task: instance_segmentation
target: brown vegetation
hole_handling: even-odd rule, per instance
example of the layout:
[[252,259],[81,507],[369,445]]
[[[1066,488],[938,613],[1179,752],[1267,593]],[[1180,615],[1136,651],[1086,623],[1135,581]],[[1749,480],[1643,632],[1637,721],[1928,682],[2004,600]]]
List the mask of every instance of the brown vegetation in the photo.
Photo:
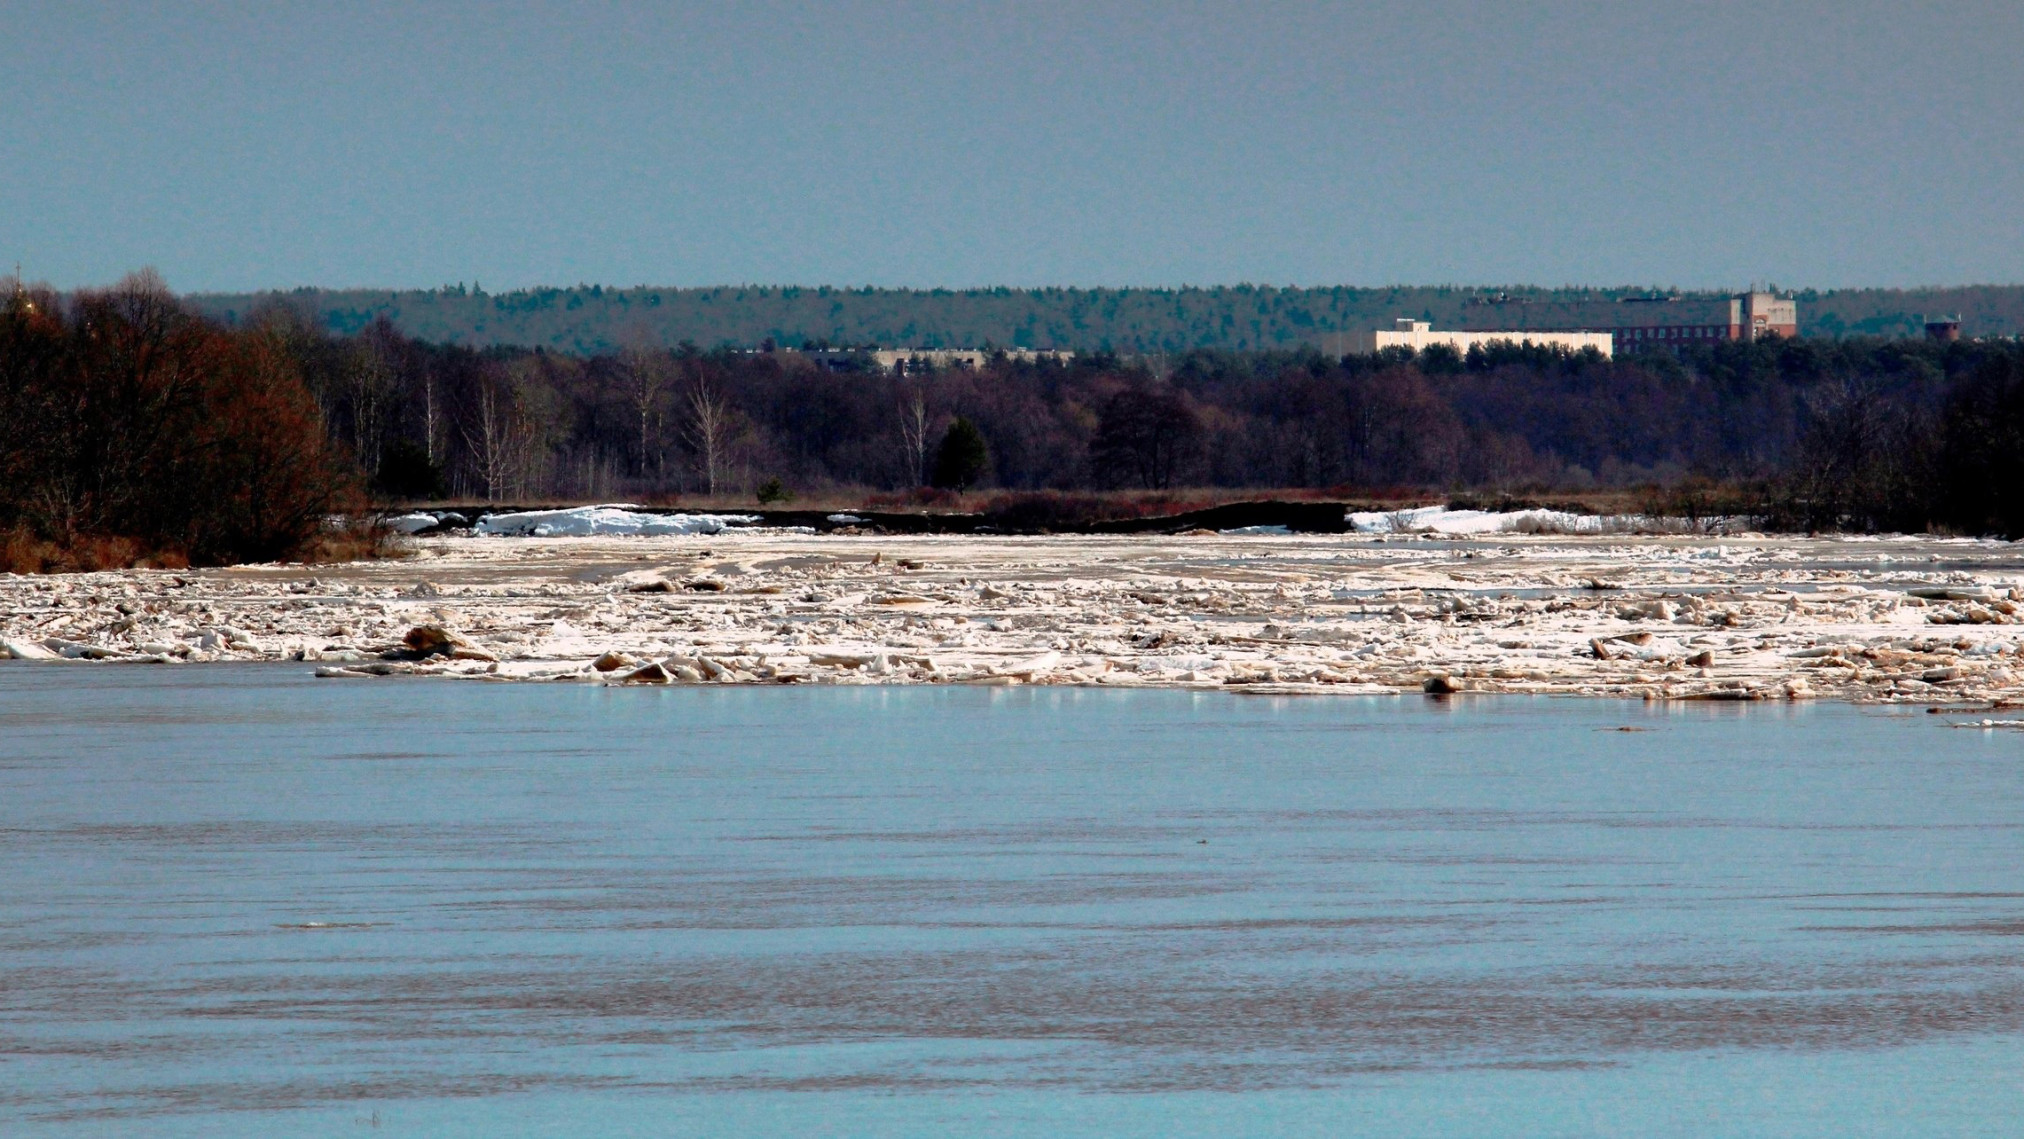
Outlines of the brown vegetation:
[[229,332],[192,314],[151,274],[137,274],[109,290],[63,298],[46,291],[13,290],[0,312],[0,516],[7,569],[91,569],[145,562],[162,566],[278,559],[303,555],[319,541],[328,515],[362,506],[350,461],[328,440],[320,411],[303,381],[297,355],[285,338],[260,325]]

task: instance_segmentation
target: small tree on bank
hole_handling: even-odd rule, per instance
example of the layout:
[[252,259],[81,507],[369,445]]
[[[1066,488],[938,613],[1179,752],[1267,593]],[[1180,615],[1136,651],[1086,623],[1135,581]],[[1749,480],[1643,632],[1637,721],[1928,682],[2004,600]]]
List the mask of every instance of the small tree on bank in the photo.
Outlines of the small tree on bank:
[[960,491],[968,489],[981,481],[989,467],[990,458],[988,446],[982,434],[968,418],[957,417],[943,437],[937,453],[932,483],[935,487]]

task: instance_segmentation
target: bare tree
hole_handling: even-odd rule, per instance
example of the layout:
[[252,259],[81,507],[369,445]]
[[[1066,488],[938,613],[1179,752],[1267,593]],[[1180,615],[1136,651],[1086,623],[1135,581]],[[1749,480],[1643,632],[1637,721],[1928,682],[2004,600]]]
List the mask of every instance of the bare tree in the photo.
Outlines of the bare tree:
[[518,383],[515,377],[489,375],[479,382],[471,405],[465,412],[462,433],[473,470],[489,502],[522,498],[533,492],[536,478],[545,466],[544,438],[551,425],[521,376]]
[[1172,365],[1167,352],[1162,349],[1146,355],[1144,359],[1148,373],[1156,384],[1163,384],[1171,377]]
[[903,395],[899,409],[900,428],[908,469],[909,485],[915,487],[924,485],[930,432],[930,418],[924,391],[916,385]]
[[1091,456],[1098,471],[1113,481],[1137,481],[1144,489],[1165,490],[1197,459],[1203,432],[1200,418],[1182,395],[1168,388],[1131,388],[1121,389],[1106,402],[1101,412],[1098,429],[1091,441]]
[[636,458],[639,473],[643,478],[661,467],[658,450],[654,445],[660,434],[660,419],[665,395],[672,386],[673,374],[672,363],[665,352],[652,348],[641,342],[633,342],[620,352],[619,375],[625,400],[636,430]]
[[724,472],[733,430],[733,411],[723,392],[705,376],[698,375],[688,391],[685,399],[687,416],[682,435],[694,453],[707,493],[713,496],[717,493],[720,479]]
[[425,454],[432,467],[441,461],[441,450],[438,442],[442,429],[437,380],[432,369],[426,369],[422,381],[424,444]]
[[349,420],[352,449],[363,469],[371,473],[379,468],[383,444],[390,428],[396,396],[396,374],[390,354],[380,339],[368,336],[361,339],[350,355],[342,374],[342,393]]
[[473,469],[488,501],[498,501],[506,489],[511,461],[510,398],[494,382],[481,382],[472,408],[462,431]]
[[581,453],[576,460],[577,491],[583,498],[602,499],[610,495],[621,474],[621,463],[600,448],[593,447]]

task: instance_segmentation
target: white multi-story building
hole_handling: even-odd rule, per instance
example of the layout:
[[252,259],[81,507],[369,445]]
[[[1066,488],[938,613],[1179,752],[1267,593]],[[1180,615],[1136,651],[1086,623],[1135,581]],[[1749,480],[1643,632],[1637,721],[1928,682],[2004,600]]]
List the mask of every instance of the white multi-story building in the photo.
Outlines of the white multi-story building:
[[1437,331],[1426,321],[1399,317],[1392,328],[1348,333],[1345,339],[1345,352],[1367,355],[1390,348],[1406,348],[1419,352],[1435,346],[1447,347],[1464,357],[1472,347],[1487,347],[1498,343],[1563,349],[1573,354],[1591,348],[1607,359],[1614,355],[1614,338],[1610,333],[1513,330]]

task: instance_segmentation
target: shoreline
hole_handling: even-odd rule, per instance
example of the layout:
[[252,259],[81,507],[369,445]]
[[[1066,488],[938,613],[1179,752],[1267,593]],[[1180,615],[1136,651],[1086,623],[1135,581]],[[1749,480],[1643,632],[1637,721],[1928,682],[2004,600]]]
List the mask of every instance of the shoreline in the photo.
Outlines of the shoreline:
[[415,674],[502,680],[601,683],[1042,684],[1244,690],[1264,694],[1508,693],[1683,700],[1831,699],[1865,703],[1984,704],[2024,703],[2024,544],[1932,537],[1396,535],[817,535],[759,528],[704,535],[519,538],[436,535],[413,538],[408,559],[338,564],[0,577],[0,656],[116,662],[303,661],[336,678]]

